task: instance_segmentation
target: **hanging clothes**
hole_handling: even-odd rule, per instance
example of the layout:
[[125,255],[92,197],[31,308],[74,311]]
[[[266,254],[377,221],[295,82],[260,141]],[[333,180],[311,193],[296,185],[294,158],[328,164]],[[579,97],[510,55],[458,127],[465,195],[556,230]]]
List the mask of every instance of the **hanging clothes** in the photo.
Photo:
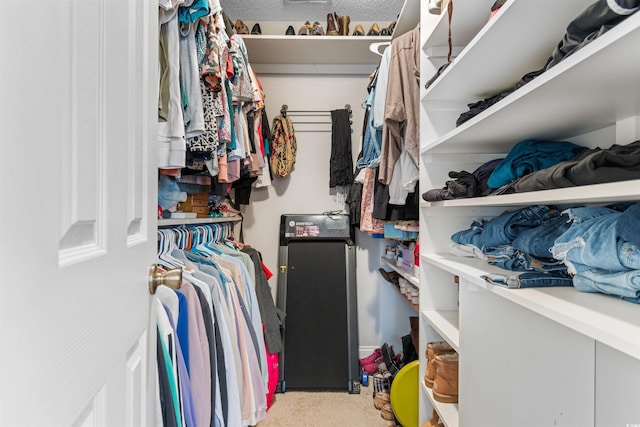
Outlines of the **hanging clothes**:
[[272,146],[272,169],[277,176],[282,177],[289,175],[296,161],[297,144],[292,121],[285,113],[274,117],[271,133],[273,137]]
[[342,195],[342,200],[345,201],[350,186],[353,182],[353,166],[351,142],[351,129],[348,109],[331,110],[332,130],[331,137],[330,172],[329,188],[337,188],[338,195]]
[[273,310],[273,301],[269,290],[257,292],[256,280],[264,276],[258,252],[249,248],[241,252],[236,246],[227,244],[231,226],[214,224],[206,226],[181,227],[159,230],[158,263],[166,268],[182,268],[184,281],[178,291],[159,285],[153,301],[154,315],[152,326],[158,329],[157,364],[158,392],[156,398],[156,424],[166,426],[235,426],[240,427],[255,425],[266,417],[268,385],[271,380],[267,362],[267,350],[262,313],[270,313],[265,291],[269,293],[270,302]]

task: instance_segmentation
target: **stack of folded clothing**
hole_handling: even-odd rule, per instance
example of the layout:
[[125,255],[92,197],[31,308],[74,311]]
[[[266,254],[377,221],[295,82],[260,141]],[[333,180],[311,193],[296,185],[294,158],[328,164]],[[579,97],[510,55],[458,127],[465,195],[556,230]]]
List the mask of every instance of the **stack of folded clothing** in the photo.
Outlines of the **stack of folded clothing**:
[[538,205],[505,212],[487,221],[483,219],[473,221],[470,228],[454,233],[451,238],[453,242],[452,253],[461,256],[472,256],[484,259],[489,263],[521,274],[504,274],[494,273],[483,276],[489,283],[510,288],[572,286],[581,291],[604,293],[617,296],[631,302],[640,303],[640,203],[614,205],[607,207],[578,207],[566,209],[561,212],[554,206]]

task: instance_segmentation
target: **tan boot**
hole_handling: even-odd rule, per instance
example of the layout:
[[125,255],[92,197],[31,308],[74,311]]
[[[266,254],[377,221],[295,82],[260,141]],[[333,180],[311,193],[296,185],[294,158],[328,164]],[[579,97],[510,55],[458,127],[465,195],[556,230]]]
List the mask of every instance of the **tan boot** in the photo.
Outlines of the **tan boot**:
[[424,380],[427,387],[431,388],[436,375],[435,367],[434,363],[436,359],[434,359],[437,354],[448,354],[455,353],[455,350],[447,343],[443,341],[433,342],[427,344],[426,351],[427,365],[426,370],[426,374]]
[[433,395],[435,400],[445,403],[454,403],[458,402],[458,362],[459,360],[457,352],[450,354],[440,354],[435,356],[436,377],[433,383]]
[[339,25],[339,34],[344,36],[349,35],[349,31],[350,17],[348,16],[341,16],[337,18]]

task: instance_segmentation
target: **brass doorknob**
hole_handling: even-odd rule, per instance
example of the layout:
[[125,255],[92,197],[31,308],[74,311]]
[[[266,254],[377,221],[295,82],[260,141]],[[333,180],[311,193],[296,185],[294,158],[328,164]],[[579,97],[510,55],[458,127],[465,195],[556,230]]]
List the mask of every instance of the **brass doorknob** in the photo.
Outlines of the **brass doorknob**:
[[149,290],[151,294],[155,294],[158,286],[163,285],[167,286],[173,289],[179,289],[182,281],[182,269],[174,269],[164,272],[159,271],[157,264],[153,264],[149,267],[148,282]]

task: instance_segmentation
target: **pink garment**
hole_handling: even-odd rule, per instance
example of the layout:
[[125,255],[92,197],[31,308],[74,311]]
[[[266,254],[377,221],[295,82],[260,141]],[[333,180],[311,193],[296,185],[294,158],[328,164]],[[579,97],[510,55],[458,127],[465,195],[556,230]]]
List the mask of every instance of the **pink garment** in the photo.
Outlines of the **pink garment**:
[[365,168],[365,174],[362,193],[361,209],[360,230],[364,232],[375,234],[384,234],[384,223],[378,219],[374,219],[372,215],[373,211],[375,179],[375,170],[370,168]]
[[233,160],[228,160],[227,163],[227,182],[233,182],[237,181],[240,177],[240,172],[241,168],[240,159],[237,159]]
[[218,158],[218,166],[219,170],[218,175],[218,181],[222,183],[229,182],[228,179],[227,157],[226,152],[225,151],[223,155]]
[[272,354],[267,351],[268,374],[268,378],[267,401],[267,410],[271,407],[274,401],[276,388],[279,381],[279,354],[277,353]]

